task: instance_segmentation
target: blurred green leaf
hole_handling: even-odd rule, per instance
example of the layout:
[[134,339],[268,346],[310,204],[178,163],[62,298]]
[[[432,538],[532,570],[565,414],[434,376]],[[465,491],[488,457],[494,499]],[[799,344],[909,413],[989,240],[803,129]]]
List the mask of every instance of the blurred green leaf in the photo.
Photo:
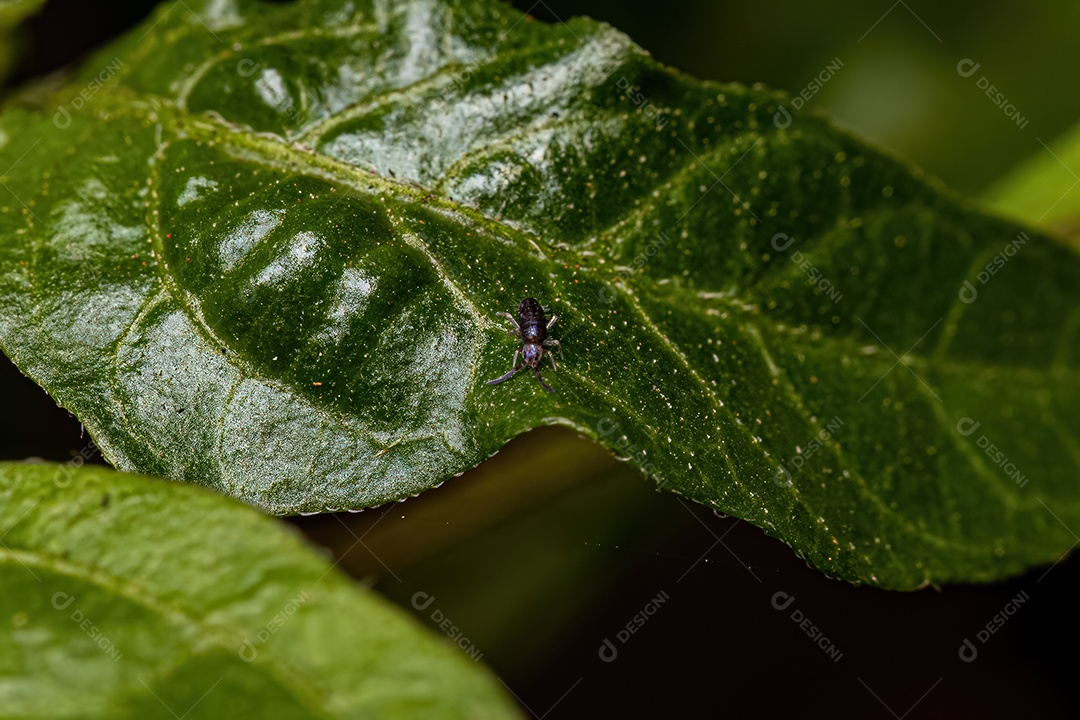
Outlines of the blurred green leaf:
[[19,48],[15,32],[16,28],[24,19],[38,10],[44,5],[45,0],[0,0],[0,85],[7,78],[16,59]]
[[0,588],[0,612],[6,620],[0,632],[0,706],[5,717],[194,718],[517,717],[516,710],[492,675],[444,640],[422,629],[368,590],[357,588],[279,524],[238,503],[194,487],[96,468],[73,469],[67,466],[0,464]]
[[1074,241],[1080,240],[1080,124],[1049,145],[1039,150],[1024,163],[1000,180],[986,193],[985,200],[990,208],[1021,221],[1036,225]]
[[[988,580],[1056,559],[1075,539],[1047,510],[1079,527],[1076,317],[1080,258],[1049,239],[974,211],[821,119],[796,113],[780,92],[698,82],[658,65],[619,32],[588,20],[547,26],[489,2],[371,4],[312,0],[305,2],[170,5],[95,59],[39,111],[12,108],[0,121],[8,201],[0,209],[0,339],[12,359],[85,423],[112,462],[127,469],[201,482],[278,513],[369,506],[418,493],[482,461],[513,436],[539,424],[560,423],[579,429],[647,472],[663,487],[760,525],[830,575],[902,589],[951,580]],[[506,372],[515,346],[497,316],[530,295],[562,318],[553,331],[567,352],[547,394],[527,373],[498,388],[483,383]]]
[[44,6],[46,0],[0,0],[0,35],[6,35],[23,20]]

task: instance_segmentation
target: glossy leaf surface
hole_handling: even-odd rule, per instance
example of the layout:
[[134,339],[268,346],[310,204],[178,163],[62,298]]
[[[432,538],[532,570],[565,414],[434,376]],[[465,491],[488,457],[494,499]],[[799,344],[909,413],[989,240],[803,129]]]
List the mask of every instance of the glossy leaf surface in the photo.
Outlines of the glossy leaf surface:
[[[165,5],[145,26],[91,60],[67,92],[39,111],[9,109],[0,122],[6,198],[0,208],[1,340],[10,357],[83,421],[117,466],[206,484],[278,513],[368,506],[418,493],[480,462],[518,433],[547,422],[575,427],[647,471],[661,486],[759,525],[831,575],[905,589],[943,580],[987,580],[1055,559],[1075,540],[1063,523],[1080,526],[1077,350],[1080,262],[1074,253],[1035,233],[979,214],[821,119],[795,113],[780,92],[698,82],[660,66],[615,29],[583,19],[549,26],[488,2],[326,2]],[[515,345],[498,315],[535,296],[561,319],[551,332],[566,351],[547,394],[526,372],[496,388],[483,383],[508,371]],[[76,99],[96,80],[102,88],[76,109]]]
[[518,717],[516,709],[494,677],[446,640],[428,633],[365,588],[358,588],[276,522],[240,504],[194,487],[102,469],[64,466],[4,464],[0,466],[0,527],[5,532],[0,552],[0,608],[8,620],[0,631],[0,704],[9,717],[170,718],[273,717],[277,718],[436,717]]

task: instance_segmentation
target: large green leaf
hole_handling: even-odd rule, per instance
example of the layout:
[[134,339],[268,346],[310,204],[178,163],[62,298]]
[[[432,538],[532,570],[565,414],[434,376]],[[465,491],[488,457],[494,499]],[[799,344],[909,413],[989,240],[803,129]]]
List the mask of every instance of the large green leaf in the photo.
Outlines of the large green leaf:
[[[1080,528],[1077,349],[1080,262],[1075,254],[1036,233],[983,216],[820,118],[798,114],[781,92],[699,82],[659,66],[619,32],[586,19],[548,26],[488,1],[208,3],[165,5],[145,26],[91,60],[69,88],[40,110],[9,109],[0,121],[6,200],[0,210],[0,339],[11,358],[83,421],[118,467],[201,482],[278,513],[367,506],[420,492],[485,459],[513,435],[545,422],[575,427],[647,471],[661,486],[759,525],[831,575],[893,587],[993,578],[1056,559],[1074,540],[1060,520]],[[483,383],[507,371],[515,345],[498,315],[535,296],[561,318],[553,330],[566,352],[548,394],[525,373],[496,388]],[[111,65],[117,71],[76,111],[73,100]],[[1003,251],[1009,261],[984,284],[979,273]]]
[[194,487],[106,470],[53,465],[0,464],[0,614],[0,706],[4,717],[189,718],[518,717],[517,711],[493,676],[444,639],[433,636],[365,589],[359,589],[277,524],[249,508]]

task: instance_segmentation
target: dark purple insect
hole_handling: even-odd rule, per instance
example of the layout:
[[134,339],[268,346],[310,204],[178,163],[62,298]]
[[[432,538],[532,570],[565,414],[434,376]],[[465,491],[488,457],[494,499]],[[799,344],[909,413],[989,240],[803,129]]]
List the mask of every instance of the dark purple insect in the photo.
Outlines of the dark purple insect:
[[[534,298],[526,298],[519,305],[517,321],[510,313],[502,312],[497,314],[507,317],[516,327],[508,332],[523,342],[523,346],[515,351],[512,363],[514,367],[502,377],[486,382],[489,386],[504,382],[526,367],[532,368],[538,382],[546,391],[553,392],[552,388],[545,384],[540,375],[540,364],[546,354],[555,370],[556,366],[551,347],[558,348],[561,357],[562,351],[559,341],[547,338],[547,331],[557,320],[556,316],[545,322],[545,311]],[[517,366],[518,353],[522,354],[523,362]]]

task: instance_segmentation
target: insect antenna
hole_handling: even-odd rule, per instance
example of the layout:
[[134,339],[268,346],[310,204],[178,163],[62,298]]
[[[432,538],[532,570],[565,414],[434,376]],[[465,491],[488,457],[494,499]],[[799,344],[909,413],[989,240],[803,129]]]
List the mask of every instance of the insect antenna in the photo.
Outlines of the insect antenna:
[[542,387],[546,390],[550,392],[554,392],[552,388],[545,383],[542,379],[540,374],[539,367],[534,368],[534,373],[537,380]]
[[496,379],[487,381],[485,384],[490,385],[496,385],[508,380],[525,367],[525,363],[522,363],[504,375]]

